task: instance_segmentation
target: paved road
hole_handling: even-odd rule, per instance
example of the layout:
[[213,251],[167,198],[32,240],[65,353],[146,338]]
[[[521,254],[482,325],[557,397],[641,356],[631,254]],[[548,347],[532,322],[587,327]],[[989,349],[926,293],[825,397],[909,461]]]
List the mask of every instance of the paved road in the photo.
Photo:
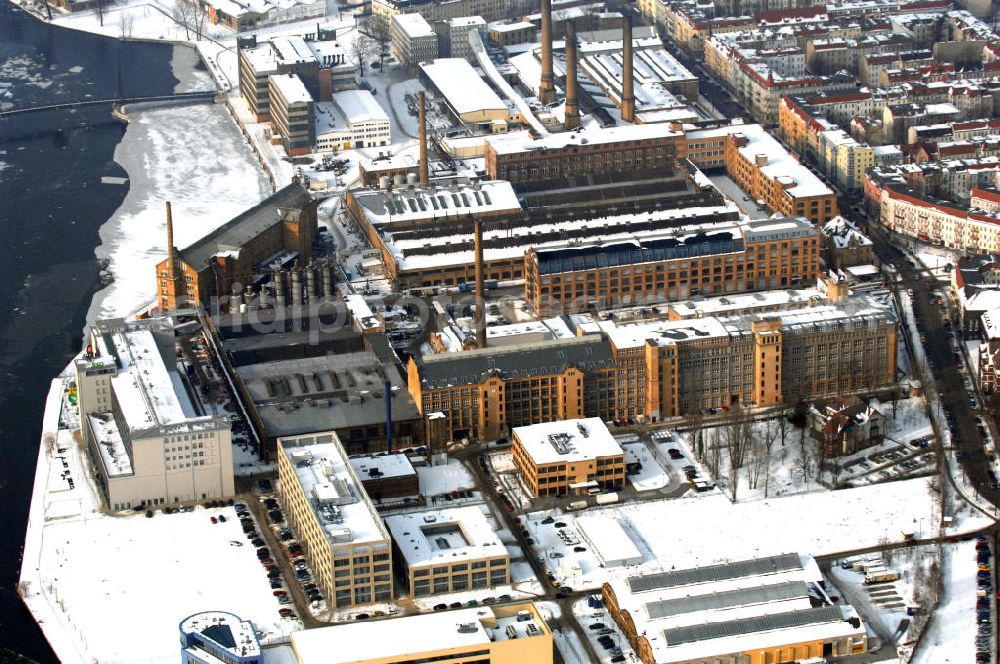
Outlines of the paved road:
[[945,329],[940,309],[931,302],[932,291],[927,291],[927,284],[933,284],[933,278],[908,260],[901,252],[890,244],[889,232],[876,223],[871,223],[869,228],[879,259],[894,266],[898,270],[904,286],[913,292],[912,303],[917,328],[926,338],[923,347],[929,363],[928,370],[932,375],[945,413],[953,413],[953,419],[951,423],[940,413],[931,413],[937,429],[951,428],[953,445],[957,448],[962,470],[979,493],[995,505],[1000,504],[1000,492],[990,486],[993,482],[988,472],[991,468],[975,419],[977,413],[970,407],[962,376],[954,359],[950,336]]

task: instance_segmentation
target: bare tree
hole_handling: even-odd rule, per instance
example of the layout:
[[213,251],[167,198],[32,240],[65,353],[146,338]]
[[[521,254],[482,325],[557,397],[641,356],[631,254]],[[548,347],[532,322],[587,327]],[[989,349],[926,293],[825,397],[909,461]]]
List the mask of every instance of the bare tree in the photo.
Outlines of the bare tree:
[[736,502],[737,497],[740,471],[743,467],[752,442],[752,419],[742,409],[739,405],[735,403],[731,408],[722,427],[722,433],[725,443],[729,474],[729,484],[731,501]]
[[123,10],[119,16],[120,38],[127,39],[131,38],[133,30],[134,18],[128,10]]
[[95,10],[99,19],[99,24],[103,26],[104,17],[109,0],[96,0],[95,5],[94,3]]
[[185,31],[185,40],[189,40],[193,17],[192,6],[185,0],[178,0],[174,6],[172,14],[174,21],[183,27]]
[[208,13],[204,5],[197,0],[191,0],[192,4],[192,22],[195,32],[197,40],[202,40]]
[[777,424],[780,437],[781,446],[784,448],[790,428],[789,414],[786,409],[782,409],[779,416]]
[[711,475],[718,481],[721,464],[721,450],[719,437],[716,428],[705,433],[705,462],[709,468]]
[[388,57],[390,41],[389,24],[385,21],[369,21],[367,26],[369,35],[374,42],[373,46],[376,46],[378,54],[380,69],[384,64],[384,60]]
[[363,77],[365,73],[365,65],[367,60],[374,51],[375,47],[375,43],[373,39],[359,30],[353,45],[352,50],[359,68],[359,75]]

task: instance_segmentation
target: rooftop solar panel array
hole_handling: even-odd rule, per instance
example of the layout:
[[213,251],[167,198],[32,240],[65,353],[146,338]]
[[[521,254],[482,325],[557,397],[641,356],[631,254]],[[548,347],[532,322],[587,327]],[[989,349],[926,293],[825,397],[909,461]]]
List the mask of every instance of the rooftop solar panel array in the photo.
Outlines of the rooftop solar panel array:
[[694,584],[713,582],[780,572],[803,569],[799,554],[780,554],[780,555],[763,558],[667,572],[629,577],[627,581],[630,591],[634,593]]
[[704,595],[651,602],[645,605],[649,619],[655,619],[690,613],[774,602],[809,597],[807,585],[802,581],[794,581],[766,586],[713,593]]
[[840,622],[843,618],[840,608],[835,605],[790,612],[715,623],[688,626],[665,630],[663,633],[669,646],[721,638],[823,623]]

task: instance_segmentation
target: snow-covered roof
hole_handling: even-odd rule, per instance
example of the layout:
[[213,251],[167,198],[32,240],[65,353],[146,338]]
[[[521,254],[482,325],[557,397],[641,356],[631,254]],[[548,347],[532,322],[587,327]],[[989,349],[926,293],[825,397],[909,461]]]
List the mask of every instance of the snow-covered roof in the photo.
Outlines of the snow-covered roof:
[[354,193],[358,203],[364,207],[366,219],[374,225],[408,222],[417,219],[430,219],[438,217],[455,217],[464,215],[503,212],[520,212],[521,206],[511,184],[506,181],[469,181],[456,179],[446,183],[436,182],[428,189],[414,188],[396,188],[388,191],[372,189]]
[[462,58],[444,58],[421,64],[421,69],[459,115],[479,113],[502,110],[506,112],[508,107],[493,90],[476,72],[468,61]]
[[642,124],[640,125],[627,125],[604,128],[597,126],[548,135],[538,139],[533,139],[528,135],[523,133],[491,136],[487,137],[487,142],[497,154],[513,154],[527,151],[542,150],[555,150],[573,146],[647,140],[680,136],[682,132],[672,130],[665,124]]
[[388,533],[364,489],[335,433],[327,432],[278,439],[279,452],[286,457],[329,542],[335,547],[370,542],[389,542]]
[[516,441],[537,466],[559,462],[572,463],[603,457],[622,456],[624,452],[601,418],[590,418],[548,422],[514,428],[513,435]]
[[[408,616],[387,620],[354,622],[327,627],[293,632],[291,639],[299,664],[349,664],[376,659],[387,661],[399,661],[430,652],[463,652],[473,648],[489,649],[493,642],[507,640],[506,629],[512,624],[517,633],[515,638],[551,637],[547,626],[531,603],[498,608],[486,606]],[[518,610],[528,610],[532,616],[530,621],[517,621]],[[528,624],[536,625],[538,633],[527,633]]]
[[488,26],[491,31],[495,31],[499,33],[511,32],[521,30],[532,30],[535,28],[534,24],[527,21],[520,21],[511,23],[491,22]]
[[[205,611],[188,617],[181,622],[180,627],[181,632],[187,634],[198,634],[213,641],[217,646],[225,648],[236,658],[260,656],[260,645],[252,622],[244,620],[233,614],[221,611]],[[198,649],[195,653],[195,659],[211,657],[211,654]]]
[[408,457],[404,454],[384,454],[382,455],[368,455],[351,457],[350,462],[355,471],[362,480],[373,479],[382,479],[411,476],[416,477],[416,472]]
[[488,558],[508,557],[507,549],[495,531],[493,526],[479,505],[441,510],[434,510],[387,516],[385,521],[396,547],[410,568],[448,564],[469,560],[478,560]]
[[734,652],[750,652],[788,644],[865,635],[865,627],[859,623],[853,626],[847,619],[859,617],[853,607],[833,604],[822,589],[822,575],[812,557],[796,554],[783,554],[770,557],[699,568],[675,570],[657,574],[638,575],[610,581],[618,604],[632,616],[638,632],[645,635],[657,661],[666,663],[705,659]]
[[644,556],[615,517],[608,515],[586,515],[576,518],[575,522],[581,534],[587,541],[603,566],[608,567],[617,567],[638,564],[644,561]]
[[787,193],[793,197],[805,197],[833,195],[832,190],[826,185],[807,167],[794,158],[765,128],[758,124],[742,124],[692,132],[687,135],[689,139],[697,139],[738,135],[746,138],[746,144],[738,149],[745,159],[751,163],[766,159],[766,163],[759,167],[761,172],[770,179],[782,182]]
[[467,16],[448,19],[447,22],[448,26],[453,29],[467,27],[482,27],[487,25],[485,19],[480,16]]
[[116,422],[111,413],[88,415],[90,430],[100,452],[101,460],[106,473],[110,477],[124,476],[131,475],[133,471],[131,460]]
[[671,303],[669,307],[678,318],[691,318],[705,316],[723,316],[738,313],[766,312],[792,308],[809,306],[826,298],[817,288],[800,290],[774,290],[703,298]]
[[988,310],[981,316],[981,320],[987,340],[992,340],[1000,338],[1000,308]]
[[433,29],[424,17],[418,13],[408,13],[404,14],[396,14],[392,16],[392,21],[396,23],[406,36],[411,39],[434,36],[435,34]]
[[857,227],[844,217],[838,215],[827,222],[823,225],[823,232],[826,237],[830,238],[836,248],[844,248],[850,246],[864,246],[871,245],[872,241],[859,231]]
[[110,335],[115,351],[122,364],[117,375],[112,380],[112,385],[119,408],[130,429],[146,429],[161,425],[179,424],[195,416],[195,412],[175,366],[168,368],[151,330],[140,328],[123,330]]
[[385,110],[378,102],[369,90],[357,89],[355,90],[346,90],[332,94],[332,100],[339,108],[345,117],[348,124],[367,122],[389,122],[389,117]]
[[312,97],[301,80],[297,75],[289,73],[290,74],[278,74],[269,76],[269,81],[278,91],[287,104],[302,103],[308,103],[313,101]]

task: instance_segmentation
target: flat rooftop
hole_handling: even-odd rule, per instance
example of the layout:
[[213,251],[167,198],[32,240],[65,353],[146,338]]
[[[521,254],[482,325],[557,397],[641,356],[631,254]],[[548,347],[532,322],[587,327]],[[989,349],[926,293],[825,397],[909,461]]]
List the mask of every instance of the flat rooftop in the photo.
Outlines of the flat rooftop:
[[388,542],[389,536],[379,516],[362,486],[335,433],[327,432],[279,439],[279,452],[286,456],[330,543],[333,547],[370,542]]
[[767,648],[785,644],[852,636],[863,639],[865,627],[850,625],[849,618],[860,619],[853,607],[833,604],[821,586],[822,576],[812,557],[796,554],[783,554],[770,557],[675,571],[642,575],[610,581],[619,605],[633,617],[638,632],[646,635],[658,662],[678,662]]
[[494,530],[493,526],[480,507],[470,506],[443,510],[424,511],[386,517],[385,522],[396,546],[410,567],[451,564],[456,562],[508,556],[507,549]]
[[385,380],[389,379],[394,421],[418,419],[419,413],[399,371],[394,366],[383,363],[372,350],[264,362],[237,367],[237,373],[241,376],[256,407],[271,435],[279,436],[385,423]]
[[708,138],[741,135],[747,140],[747,144],[739,148],[740,153],[750,164],[762,159],[766,159],[766,164],[759,167],[762,173],[770,179],[781,182],[785,191],[794,197],[807,197],[833,195],[833,191],[826,185],[806,166],[802,164],[759,124],[742,124],[688,133],[688,138],[692,140]]
[[[356,200],[365,210],[365,217],[372,225],[399,224],[414,220],[429,220],[439,217],[451,217],[474,214],[492,214],[520,212],[522,208],[511,184],[506,181],[471,181],[460,178],[454,178],[447,182],[437,183],[426,189],[418,187],[398,187],[390,190],[368,189],[352,193]],[[401,165],[409,166],[404,160]]]
[[513,434],[536,465],[550,464],[562,462],[573,463],[601,457],[620,456],[624,454],[622,448],[614,438],[601,418],[593,417],[589,418],[550,422],[518,427],[513,430]]
[[268,77],[269,82],[276,88],[286,104],[303,103],[310,103],[314,100],[299,77],[295,74],[275,74]]
[[[200,634],[207,637],[238,657],[250,657],[260,655],[260,646],[252,622],[244,620],[230,613],[219,611],[208,611],[190,616],[181,623],[180,628],[182,632]],[[206,654],[199,650],[195,654],[201,658]]]
[[506,113],[508,109],[507,105],[497,94],[479,75],[467,60],[460,58],[443,58],[420,64],[421,69],[435,87],[446,99],[448,103],[459,116],[470,114],[502,111]]
[[406,454],[386,454],[384,455],[368,455],[351,457],[350,462],[356,473],[362,481],[380,479],[386,479],[411,476],[416,477],[416,471]]
[[[531,603],[504,607],[479,607],[401,617],[387,620],[364,621],[294,632],[291,636],[291,643],[300,664],[350,664],[378,659],[388,661],[396,661],[402,658],[432,652],[462,651],[478,647],[488,647],[491,642],[507,640],[506,626],[513,623],[518,631],[518,638],[549,636],[549,629]],[[531,620],[518,623],[516,619],[518,610],[530,611]],[[538,630],[538,634],[528,634],[526,630],[529,623],[533,623]],[[386,638],[386,633],[391,633],[394,638]]]
[[490,136],[486,139],[488,143],[497,154],[516,154],[524,152],[550,150],[558,150],[570,147],[592,144],[604,144],[631,141],[642,141],[682,136],[683,132],[671,130],[667,124],[643,124],[641,125],[629,125],[604,128],[593,126],[569,132],[562,132],[535,139],[524,133]]

